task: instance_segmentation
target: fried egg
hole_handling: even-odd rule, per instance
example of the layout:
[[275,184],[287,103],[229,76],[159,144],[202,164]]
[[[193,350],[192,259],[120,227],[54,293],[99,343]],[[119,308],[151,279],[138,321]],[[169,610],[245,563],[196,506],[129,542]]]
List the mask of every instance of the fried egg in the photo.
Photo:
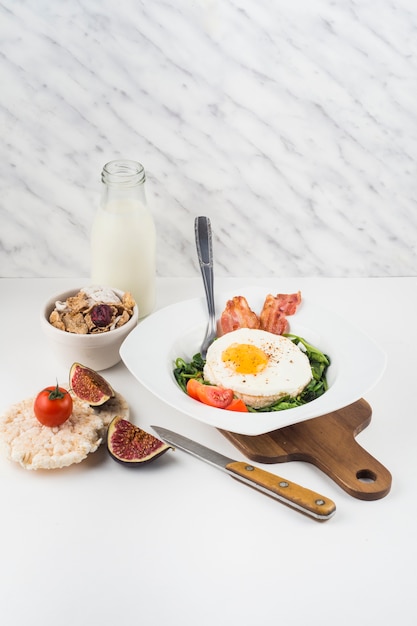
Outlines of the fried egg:
[[204,378],[206,382],[226,388],[232,389],[236,397],[242,398],[246,405],[255,408],[262,408],[270,406],[284,396],[296,397],[312,379],[312,373],[310,363],[305,353],[287,337],[256,329],[241,328],[226,334],[215,340],[208,349],[204,371]]

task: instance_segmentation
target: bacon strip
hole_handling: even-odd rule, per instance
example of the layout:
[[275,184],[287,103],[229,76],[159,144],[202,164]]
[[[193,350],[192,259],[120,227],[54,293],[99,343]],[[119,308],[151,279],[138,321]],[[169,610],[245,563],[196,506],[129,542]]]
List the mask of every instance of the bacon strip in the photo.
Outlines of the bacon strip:
[[227,302],[224,310],[217,324],[217,335],[220,336],[240,328],[248,328],[261,329],[276,334],[285,334],[288,330],[288,323],[287,316],[292,315],[296,312],[298,306],[301,302],[301,291],[296,292],[298,293],[288,294],[267,295],[261,313],[259,317],[251,310],[247,301],[243,296],[236,296]]
[[246,299],[242,296],[236,296],[226,303],[226,307],[223,312],[218,322],[217,328],[218,336],[220,336],[240,328],[253,328],[258,329],[260,326],[260,322],[258,317],[250,308]]
[[276,334],[284,334],[288,328],[288,321],[286,317],[288,315],[293,315],[301,301],[301,291],[293,294],[277,294],[275,297],[270,294],[266,297],[260,316],[260,329]]

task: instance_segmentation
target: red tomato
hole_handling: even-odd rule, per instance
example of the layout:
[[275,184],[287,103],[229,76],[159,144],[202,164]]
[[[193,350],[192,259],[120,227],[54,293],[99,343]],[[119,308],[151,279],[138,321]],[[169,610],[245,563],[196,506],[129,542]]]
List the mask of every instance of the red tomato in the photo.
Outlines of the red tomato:
[[244,412],[248,412],[248,409],[242,399],[235,398],[226,408],[228,410]]
[[231,389],[227,389],[212,385],[201,384],[201,387],[198,388],[198,394],[199,400],[205,404],[218,408],[225,408],[229,406],[233,399],[233,392]]
[[195,379],[189,379],[187,383],[187,393],[193,398],[203,403],[216,408],[228,408],[233,399],[233,390],[211,385],[207,385],[202,383]]
[[226,389],[223,387],[218,387],[215,385],[206,385],[200,384],[197,390],[198,399],[205,404],[216,407],[218,409],[224,409],[229,406],[233,399],[233,391],[230,389]]
[[72,398],[66,389],[59,387],[58,384],[54,387],[47,387],[38,394],[34,402],[34,413],[41,424],[51,427],[62,425],[70,416],[73,409],[73,403]]
[[203,385],[196,379],[192,378],[188,380],[186,388],[187,388],[187,392],[189,396],[196,400],[199,400],[198,393],[198,388]]

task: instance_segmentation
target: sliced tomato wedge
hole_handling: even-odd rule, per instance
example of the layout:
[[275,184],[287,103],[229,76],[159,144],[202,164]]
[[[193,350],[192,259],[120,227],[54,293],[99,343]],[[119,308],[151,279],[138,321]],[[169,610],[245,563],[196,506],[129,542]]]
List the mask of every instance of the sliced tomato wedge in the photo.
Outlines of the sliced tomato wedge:
[[202,383],[195,379],[190,379],[187,383],[187,393],[193,398],[203,403],[216,408],[225,408],[229,406],[233,400],[233,392],[231,389],[227,389],[213,385],[207,385]]
[[199,400],[198,393],[198,388],[203,384],[196,379],[192,378],[190,379],[189,379],[186,386],[187,392],[189,396],[196,400]]
[[218,408],[226,408],[230,405],[233,400],[233,390],[212,385],[208,385],[202,384],[198,390],[198,394],[200,401],[211,406]]
[[226,408],[228,410],[243,412],[248,412],[248,409],[242,399],[235,398],[232,401]]

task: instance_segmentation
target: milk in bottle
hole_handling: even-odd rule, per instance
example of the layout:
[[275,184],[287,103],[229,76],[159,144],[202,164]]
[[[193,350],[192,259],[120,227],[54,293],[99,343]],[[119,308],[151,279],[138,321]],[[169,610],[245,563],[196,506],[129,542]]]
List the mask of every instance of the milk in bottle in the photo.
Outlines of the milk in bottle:
[[144,184],[146,179],[143,166],[139,163],[129,160],[114,160],[104,166],[102,173],[103,188],[101,202],[93,223],[91,242],[91,278],[93,283],[131,292],[137,303],[140,319],[152,312],[155,302],[155,277],[156,273],[155,262],[156,237],[154,221],[146,201]]

